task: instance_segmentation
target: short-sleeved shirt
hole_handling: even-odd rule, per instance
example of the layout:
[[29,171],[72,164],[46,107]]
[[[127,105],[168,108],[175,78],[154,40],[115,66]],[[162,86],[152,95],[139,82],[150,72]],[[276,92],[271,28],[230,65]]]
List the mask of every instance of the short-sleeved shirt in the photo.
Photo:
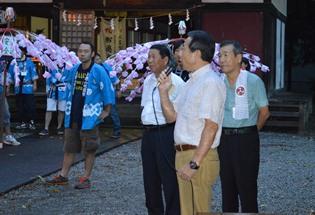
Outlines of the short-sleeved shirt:
[[212,70],[209,63],[191,74],[189,79],[175,101],[174,107],[177,114],[174,134],[175,144],[189,144],[198,146],[200,142],[202,132],[205,125],[205,119],[209,119],[218,125],[218,129],[214,140],[212,144],[211,148],[215,148],[219,145],[222,128],[224,105],[226,94],[225,86],[223,80],[219,76],[219,75]]
[[[151,73],[145,80],[143,86],[143,91],[141,101],[141,105],[143,108],[141,115],[142,124],[147,125],[157,125],[156,119],[155,118],[152,100],[152,94],[153,90],[157,85],[157,80],[155,76],[155,74]],[[171,102],[174,102],[175,99],[183,87],[185,83],[184,82],[180,77],[172,73],[171,72],[172,87],[169,92],[169,97]],[[166,124],[166,120],[164,116],[162,111],[159,93],[158,89],[156,89],[153,94],[154,102],[155,109],[158,122],[159,125]]]
[[235,106],[235,87],[236,89],[235,83],[232,87],[226,77],[224,81],[226,86],[227,94],[225,105],[224,118],[223,123],[223,127],[238,128],[243,127],[252,126],[257,124],[258,114],[260,108],[268,106],[268,101],[264,84],[262,80],[256,75],[252,73],[248,72],[247,79],[248,105],[249,115],[248,119],[237,120],[233,118],[233,109]]

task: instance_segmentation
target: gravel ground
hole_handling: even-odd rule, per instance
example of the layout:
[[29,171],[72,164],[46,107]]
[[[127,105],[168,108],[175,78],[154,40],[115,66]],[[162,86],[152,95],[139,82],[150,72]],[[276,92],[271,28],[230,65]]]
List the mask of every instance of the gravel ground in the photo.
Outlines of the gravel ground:
[[[73,167],[70,176],[70,185],[64,187],[60,186],[45,186],[39,179],[31,184],[24,186],[5,195],[0,197],[0,214],[94,214],[117,215],[137,215],[146,214],[142,177],[142,173],[140,153],[140,140],[115,149],[100,156],[96,160],[95,168],[93,174],[93,187],[89,190],[76,190],[72,188],[75,179],[80,173],[83,167],[82,162]],[[315,210],[315,138],[284,134],[270,133],[261,133],[261,162],[259,180],[259,205],[260,211],[265,213],[307,215],[313,210]],[[220,211],[221,200],[220,199],[220,187],[218,182],[214,189],[213,211]]]

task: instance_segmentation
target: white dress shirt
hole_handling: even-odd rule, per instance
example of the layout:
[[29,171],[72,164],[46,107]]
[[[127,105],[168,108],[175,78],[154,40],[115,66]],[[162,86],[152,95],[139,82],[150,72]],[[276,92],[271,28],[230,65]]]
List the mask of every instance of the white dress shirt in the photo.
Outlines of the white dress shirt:
[[[153,89],[154,91],[153,98],[154,102],[154,106],[159,126],[160,125],[166,124],[166,120],[163,114],[161,106],[159,93],[158,89],[154,89],[157,85],[157,78],[156,78],[154,73],[152,73],[144,80],[142,96],[141,101],[141,105],[143,108],[141,115],[141,120],[143,125],[157,125],[157,124],[154,112],[152,100],[152,95]],[[178,94],[181,90],[183,87],[185,83],[180,77],[175,74],[171,73],[170,75],[171,75],[172,86],[169,92],[169,97],[171,102],[174,102]]]
[[209,119],[218,125],[218,129],[211,148],[215,148],[219,145],[222,128],[223,117],[224,113],[224,106],[226,95],[226,88],[222,78],[212,70],[209,64],[208,64],[190,74],[190,79],[186,82],[185,86],[178,95],[174,103],[174,107],[177,115],[174,134],[175,144],[189,144],[198,146],[200,142],[202,132],[205,125],[205,119]]

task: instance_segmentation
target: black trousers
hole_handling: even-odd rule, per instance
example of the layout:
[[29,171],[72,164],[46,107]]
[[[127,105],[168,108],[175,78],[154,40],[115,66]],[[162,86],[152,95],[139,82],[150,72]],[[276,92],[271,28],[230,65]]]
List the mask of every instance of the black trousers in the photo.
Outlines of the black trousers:
[[16,97],[16,106],[18,114],[17,114],[19,123],[20,122],[29,122],[30,120],[34,120],[35,116],[35,102],[34,95],[32,94],[17,94]]
[[257,194],[257,182],[259,167],[259,158],[260,154],[259,150],[260,144],[258,132],[255,131],[249,134],[226,135],[222,133],[221,140],[218,150],[220,162],[220,174],[222,193],[222,208],[223,212],[239,212],[239,199],[241,204],[241,212],[246,213],[258,213]]
[[[141,150],[144,186],[146,201],[146,205],[149,215],[180,215],[179,194],[177,179],[175,169],[175,157],[174,138],[173,134],[174,130],[174,124],[160,129],[155,128],[144,131],[143,136]],[[164,193],[165,209],[164,208],[162,193]]]

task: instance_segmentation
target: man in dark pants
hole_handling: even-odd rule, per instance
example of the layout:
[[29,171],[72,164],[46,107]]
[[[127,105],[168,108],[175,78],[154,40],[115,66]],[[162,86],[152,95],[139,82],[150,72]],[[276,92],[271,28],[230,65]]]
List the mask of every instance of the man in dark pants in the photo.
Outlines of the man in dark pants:
[[35,99],[34,94],[37,90],[37,81],[38,77],[35,65],[32,61],[27,55],[26,48],[21,48],[22,53],[21,58],[12,61],[9,70],[9,72],[13,80],[15,96],[16,100],[16,105],[18,112],[18,120],[20,123],[15,127],[18,129],[23,129],[27,128],[34,130],[36,129],[34,120],[36,112],[35,105]]
[[227,91],[227,95],[225,105],[223,125],[221,140],[218,150],[220,161],[220,173],[222,192],[222,208],[223,212],[239,212],[239,198],[241,205],[241,212],[246,213],[258,213],[257,196],[257,182],[259,167],[259,137],[258,132],[263,126],[269,116],[268,103],[265,87],[263,81],[256,75],[245,70],[241,70],[242,53],[242,49],[238,41],[225,41],[221,43],[220,54],[220,66],[225,75],[225,83]]
[[[167,123],[167,122],[162,111],[159,94],[157,87],[157,77],[171,64],[172,55],[170,49],[165,45],[153,45],[150,49],[148,57],[148,64],[152,72],[144,81],[141,105],[143,108],[141,118],[144,128],[141,151],[143,170],[144,187],[146,200],[146,205],[149,215],[160,215],[164,214],[169,215],[180,215],[179,195],[175,167],[174,128],[174,123]],[[181,78],[173,73],[170,74],[172,81],[172,89],[169,90],[169,96],[172,101],[176,98],[184,83]],[[165,208],[163,202],[163,194],[164,192]]]

